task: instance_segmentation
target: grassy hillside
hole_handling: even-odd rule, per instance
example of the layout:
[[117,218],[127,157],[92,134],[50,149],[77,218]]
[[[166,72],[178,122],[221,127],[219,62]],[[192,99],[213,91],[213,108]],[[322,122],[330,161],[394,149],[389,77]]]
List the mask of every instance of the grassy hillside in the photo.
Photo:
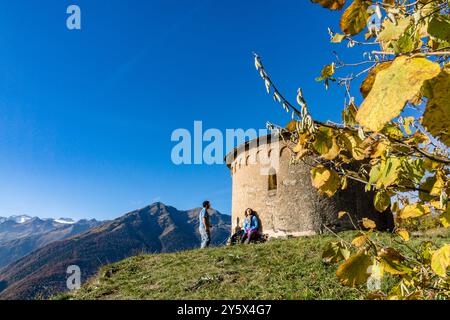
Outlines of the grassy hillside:
[[[82,299],[362,299],[365,293],[363,289],[354,289],[341,286],[336,279],[334,265],[328,266],[323,264],[320,257],[323,246],[334,237],[330,236],[315,236],[313,237],[271,241],[264,244],[244,245],[188,251],[171,254],[144,255],[130,258],[103,268],[97,277],[91,280],[78,292],[57,298]],[[427,240],[427,236],[413,238],[410,243],[413,247],[422,241]],[[440,242],[450,242],[448,235],[433,236]],[[395,279],[386,279],[384,284],[386,288],[395,284]],[[353,233],[347,232],[340,235],[345,238],[350,238]],[[388,236],[379,234],[380,238],[388,242]]]

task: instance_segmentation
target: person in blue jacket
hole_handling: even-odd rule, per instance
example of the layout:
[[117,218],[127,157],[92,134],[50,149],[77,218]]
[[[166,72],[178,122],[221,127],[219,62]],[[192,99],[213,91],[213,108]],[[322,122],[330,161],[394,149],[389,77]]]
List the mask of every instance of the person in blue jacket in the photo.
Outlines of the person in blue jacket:
[[259,231],[259,220],[257,216],[255,210],[254,212],[251,208],[247,208],[245,213],[246,217],[243,224],[244,232],[241,239],[241,243],[250,243],[250,241],[256,238],[257,238]]

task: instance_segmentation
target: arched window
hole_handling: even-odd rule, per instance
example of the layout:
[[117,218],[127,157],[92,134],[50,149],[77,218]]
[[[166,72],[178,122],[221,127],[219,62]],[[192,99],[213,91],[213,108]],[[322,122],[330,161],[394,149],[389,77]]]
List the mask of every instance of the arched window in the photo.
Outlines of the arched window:
[[276,172],[272,167],[269,172],[268,179],[268,191],[277,190],[277,177]]

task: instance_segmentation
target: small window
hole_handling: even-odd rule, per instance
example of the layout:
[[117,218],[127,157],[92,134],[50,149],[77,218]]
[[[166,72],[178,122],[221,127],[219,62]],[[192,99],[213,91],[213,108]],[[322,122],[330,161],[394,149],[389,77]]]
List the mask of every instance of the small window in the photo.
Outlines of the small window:
[[268,178],[268,191],[276,190],[277,188],[277,176],[275,171],[273,170],[272,169],[269,173]]

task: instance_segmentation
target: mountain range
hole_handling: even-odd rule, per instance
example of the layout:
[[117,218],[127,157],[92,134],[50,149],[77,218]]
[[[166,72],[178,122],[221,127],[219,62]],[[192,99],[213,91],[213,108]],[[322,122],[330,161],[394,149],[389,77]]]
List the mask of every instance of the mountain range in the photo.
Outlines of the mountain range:
[[[67,267],[73,265],[80,266],[82,281],[85,281],[97,273],[101,266],[121,260],[128,257],[145,253],[166,253],[190,249],[200,246],[200,237],[198,233],[198,216],[200,208],[182,211],[159,202],[131,212],[121,217],[94,227],[84,232],[66,239],[52,242],[34,251],[0,270],[0,299],[25,299],[46,298],[58,293],[66,291]],[[231,218],[211,209],[212,235],[212,245],[218,245],[223,244],[229,236],[231,228]]]
[[49,219],[41,219],[37,217],[22,216],[13,216],[5,218],[0,218],[0,268],[4,267],[13,262],[25,256],[35,250],[55,241],[62,240],[83,232],[103,223],[95,220],[85,220],[75,221],[69,218]]

